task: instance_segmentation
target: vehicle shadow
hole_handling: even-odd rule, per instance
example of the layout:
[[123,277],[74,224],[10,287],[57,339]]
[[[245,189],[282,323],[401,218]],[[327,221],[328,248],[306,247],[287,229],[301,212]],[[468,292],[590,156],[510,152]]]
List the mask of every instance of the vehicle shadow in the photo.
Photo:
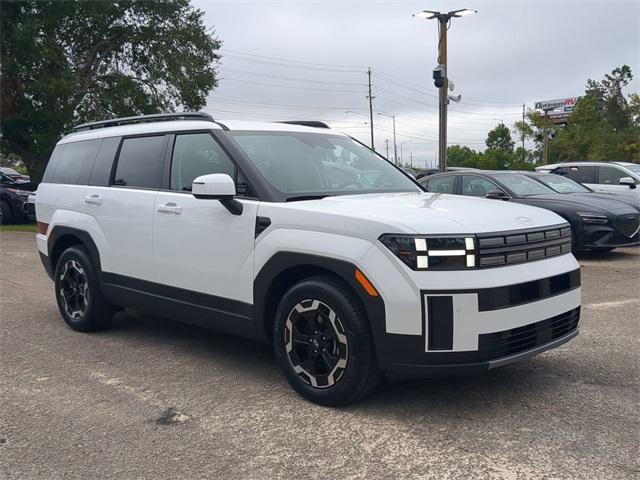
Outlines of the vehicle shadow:
[[[502,404],[528,404],[538,395],[546,397],[555,385],[561,390],[567,381],[566,357],[554,354],[552,359],[545,354],[529,361],[477,375],[413,380],[387,380],[373,395],[361,402],[341,409],[366,415],[385,415],[384,411],[391,407],[397,413],[423,416],[430,415],[476,418],[486,415],[493,416],[496,406]],[[284,396],[296,402],[302,400],[288,385],[277,364],[270,344],[225,334],[199,327],[127,311],[116,316],[113,329],[109,330],[108,335],[118,338],[118,342],[129,341],[133,344],[160,350],[162,355],[180,362],[181,368],[192,368],[195,364],[203,376],[220,375],[221,369],[228,369],[238,378],[242,378],[245,385],[269,394],[277,385],[280,398]]]

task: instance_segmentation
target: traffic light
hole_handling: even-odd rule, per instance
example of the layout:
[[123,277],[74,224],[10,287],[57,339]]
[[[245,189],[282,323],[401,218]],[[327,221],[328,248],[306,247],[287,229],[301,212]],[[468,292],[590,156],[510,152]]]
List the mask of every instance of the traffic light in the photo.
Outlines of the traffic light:
[[446,77],[446,73],[444,65],[440,64],[439,64],[434,68],[433,72],[433,76],[434,84],[437,88],[442,88],[444,85],[444,81]]

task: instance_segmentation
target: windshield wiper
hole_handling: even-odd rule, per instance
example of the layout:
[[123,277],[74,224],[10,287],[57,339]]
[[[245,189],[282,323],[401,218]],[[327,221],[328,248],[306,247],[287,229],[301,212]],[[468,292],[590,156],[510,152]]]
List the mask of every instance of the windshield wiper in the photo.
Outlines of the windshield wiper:
[[297,201],[314,200],[321,199],[332,196],[333,195],[327,194],[318,194],[316,195],[303,195],[288,197],[284,200],[287,202]]

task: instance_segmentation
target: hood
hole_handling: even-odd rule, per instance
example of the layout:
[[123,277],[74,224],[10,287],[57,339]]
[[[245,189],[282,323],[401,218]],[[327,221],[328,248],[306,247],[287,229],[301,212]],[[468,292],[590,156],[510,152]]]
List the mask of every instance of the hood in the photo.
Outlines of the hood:
[[531,204],[545,208],[565,208],[574,209],[577,211],[584,211],[600,213],[610,213],[614,214],[635,213],[635,209],[626,202],[619,201],[614,198],[607,198],[597,194],[587,193],[575,193],[571,194],[558,194],[529,196],[516,200],[521,200]]
[[[501,201],[436,193],[410,193],[345,195],[304,201],[274,204],[269,208],[286,209],[288,218],[295,214],[295,224],[307,222],[311,228],[319,224],[326,225],[335,231],[338,224],[340,230],[347,232],[359,231],[364,235],[368,233],[377,236],[382,233],[395,233],[446,234],[457,233],[468,234],[506,231],[539,227],[543,227],[565,223],[563,219],[551,211],[519,204]],[[315,214],[328,217],[321,220]]]

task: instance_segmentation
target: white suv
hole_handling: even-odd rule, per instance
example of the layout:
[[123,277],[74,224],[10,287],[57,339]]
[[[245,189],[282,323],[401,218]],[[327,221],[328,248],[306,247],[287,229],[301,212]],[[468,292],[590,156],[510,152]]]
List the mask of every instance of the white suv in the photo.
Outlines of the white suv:
[[570,226],[553,212],[523,205],[426,192],[407,175],[361,143],[318,122],[262,123],[231,121],[222,123],[201,112],[128,118],[82,125],[57,144],[37,193],[38,247],[44,266],[55,282],[55,293],[62,318],[74,330],[87,331],[108,327],[115,310],[126,307],[273,343],[278,361],[292,387],[309,400],[326,405],[347,404],[370,393],[384,376],[401,377],[483,371],[530,357],[577,336],[581,299],[579,266],[572,254]]
[[640,199],[640,191],[637,187],[640,183],[640,165],[627,162],[584,162],[559,163],[541,166],[536,168],[537,171],[553,173],[567,177],[592,189],[597,192],[626,195],[630,197],[635,196],[636,201]]

